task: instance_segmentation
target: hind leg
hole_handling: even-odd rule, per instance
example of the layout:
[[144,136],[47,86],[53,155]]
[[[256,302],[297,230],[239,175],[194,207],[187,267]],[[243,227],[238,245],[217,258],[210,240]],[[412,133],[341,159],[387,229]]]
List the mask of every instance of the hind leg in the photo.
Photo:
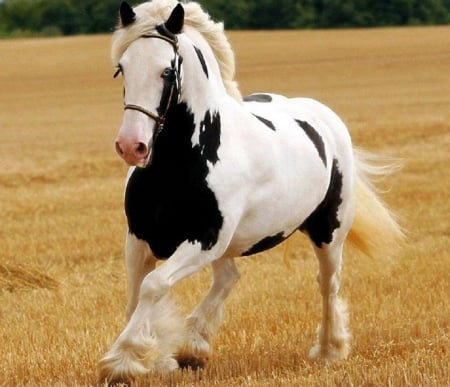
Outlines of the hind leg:
[[307,233],[314,245],[315,252],[319,262],[319,273],[317,277],[322,297],[323,310],[321,324],[318,329],[318,338],[310,353],[310,358],[322,358],[329,361],[334,361],[346,358],[350,350],[350,341],[351,335],[348,329],[348,317],[345,303],[338,297],[339,287],[339,277],[341,269],[343,245],[352,223],[353,215],[353,185],[351,173],[342,174],[338,162],[335,158],[333,162],[329,187],[325,199],[304,223],[300,229]]
[[309,357],[313,359],[323,358],[328,361],[336,361],[347,357],[350,350],[350,343],[351,335],[348,328],[348,317],[346,305],[338,296],[339,288],[339,276],[341,268],[342,254],[342,243],[331,244],[320,248],[314,248],[319,261],[320,269],[317,277],[322,297],[322,321],[317,332],[318,335],[316,344],[310,349]]

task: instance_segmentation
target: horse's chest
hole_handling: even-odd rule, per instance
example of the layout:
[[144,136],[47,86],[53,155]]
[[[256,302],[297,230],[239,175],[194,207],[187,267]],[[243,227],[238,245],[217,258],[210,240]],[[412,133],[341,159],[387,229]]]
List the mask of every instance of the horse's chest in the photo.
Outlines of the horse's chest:
[[198,144],[193,144],[192,139],[195,127],[193,114],[184,102],[170,108],[164,128],[154,146],[152,163],[145,169],[136,168],[128,181],[125,197],[125,208],[130,232],[148,243],[154,255],[162,259],[170,257],[179,245],[185,241],[200,243],[203,250],[209,250],[217,241],[223,220],[215,194],[208,185],[207,180],[209,172],[208,161],[213,164],[218,161],[217,152],[220,145],[220,116],[207,110],[198,126],[200,133]]
[[135,169],[128,182],[125,197],[125,209],[128,221],[129,231],[139,238],[147,242],[155,256],[162,259],[170,257],[181,243],[187,240],[193,243],[200,242],[203,250],[208,250],[216,243],[223,221],[216,198],[206,181],[207,170],[203,170],[201,165],[187,165],[173,169],[167,168],[163,170],[157,168]]

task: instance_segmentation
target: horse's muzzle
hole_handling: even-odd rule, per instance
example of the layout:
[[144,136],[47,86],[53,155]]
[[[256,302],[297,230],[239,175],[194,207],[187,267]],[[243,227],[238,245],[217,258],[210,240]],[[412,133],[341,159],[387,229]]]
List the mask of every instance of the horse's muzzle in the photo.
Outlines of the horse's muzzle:
[[119,138],[115,141],[116,151],[119,155],[128,165],[133,166],[145,166],[149,159],[150,148],[147,143],[141,142],[129,142],[123,139]]

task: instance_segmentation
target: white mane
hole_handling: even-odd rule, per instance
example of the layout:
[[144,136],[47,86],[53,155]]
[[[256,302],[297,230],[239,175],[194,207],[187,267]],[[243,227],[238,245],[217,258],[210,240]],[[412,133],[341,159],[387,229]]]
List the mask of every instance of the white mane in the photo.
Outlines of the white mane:
[[[235,79],[235,63],[234,54],[224,32],[224,28],[223,23],[215,23],[210,17],[201,7],[198,3],[192,2],[182,3],[185,11],[185,25],[190,26],[198,31],[208,43],[212,50],[219,66],[222,79],[228,94],[241,101],[242,97]],[[118,28],[113,35],[111,53],[111,57],[114,65],[116,65],[123,54],[130,44],[141,36],[149,33],[154,32],[155,27],[166,21],[174,7],[179,3],[177,0],[154,0],[141,4],[133,9],[136,14],[136,21],[126,28]]]

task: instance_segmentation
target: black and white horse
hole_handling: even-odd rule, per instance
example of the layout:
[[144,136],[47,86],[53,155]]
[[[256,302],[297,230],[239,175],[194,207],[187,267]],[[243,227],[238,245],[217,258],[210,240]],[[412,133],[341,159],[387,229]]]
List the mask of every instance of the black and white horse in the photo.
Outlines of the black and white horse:
[[[320,264],[318,279],[323,300],[323,315],[316,343],[311,350],[310,357],[337,360],[348,356],[350,336],[345,305],[338,297],[343,244],[347,238],[369,254],[379,247],[388,247],[402,234],[398,226],[377,196],[368,179],[375,169],[354,150],[347,128],[338,116],[327,107],[311,99],[286,97],[269,94],[254,94],[242,100],[234,80],[234,56],[221,24],[213,22],[197,3],[189,2],[182,5],[175,0],[156,0],[131,8],[125,1],[120,7],[120,24],[113,37],[112,57],[124,79],[124,118],[116,142],[117,153],[131,166],[126,185],[125,206],[129,229],[126,241],[126,262],[128,273],[128,324],[99,364],[100,381],[127,381],[150,371],[171,371],[178,367],[203,365],[211,353],[211,342],[222,320],[223,302],[240,276],[233,257],[252,255],[275,246],[298,230],[309,236]],[[212,265],[213,280],[208,294],[186,319],[179,318],[168,296],[169,289],[180,280],[199,271],[207,265]],[[157,259],[165,262],[156,267]]]

